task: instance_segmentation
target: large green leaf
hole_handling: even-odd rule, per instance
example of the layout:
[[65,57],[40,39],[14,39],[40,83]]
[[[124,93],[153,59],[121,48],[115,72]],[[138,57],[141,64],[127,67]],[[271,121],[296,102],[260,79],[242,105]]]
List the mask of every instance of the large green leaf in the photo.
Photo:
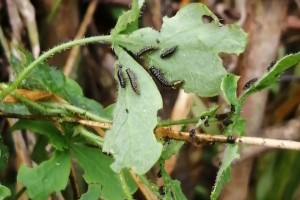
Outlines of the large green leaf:
[[136,79],[135,81],[140,92],[139,95],[134,92],[128,80],[126,88],[119,87],[118,97],[114,112],[114,119],[112,129],[106,133],[103,149],[106,152],[113,153],[115,160],[111,167],[117,172],[126,167],[131,168],[136,174],[144,174],[153,166],[160,156],[162,149],[162,145],[156,141],[153,131],[157,123],[157,112],[162,106],[162,100],[159,91],[149,75],[127,52],[116,46],[115,49],[121,64],[124,65],[122,69],[126,75],[125,71],[130,68],[133,73],[135,73]]
[[218,172],[217,175],[216,183],[215,184],[213,190],[211,194],[211,198],[212,200],[216,200],[225,184],[230,180],[231,170],[230,166],[231,164],[234,160],[239,158],[238,149],[238,145],[236,145],[229,144],[226,148],[224,153],[224,157],[222,161],[222,163]]
[[[163,17],[163,23],[160,33],[150,28],[139,29],[128,35],[119,35],[116,39],[115,43],[121,45],[135,54],[145,47],[154,46],[159,49],[155,52],[146,54],[150,66],[154,66],[161,70],[168,81],[174,81],[183,80],[183,89],[188,92],[194,92],[201,96],[213,96],[219,94],[221,81],[227,72],[222,65],[222,61],[218,54],[221,52],[238,54],[244,51],[247,39],[246,35],[239,26],[234,24],[221,26],[217,17],[205,6],[199,3],[194,3],[187,6],[182,9],[172,18]],[[173,55],[166,59],[160,59],[160,53],[173,47],[177,45],[177,49]],[[203,23],[202,17],[210,16],[212,20],[210,23]]]
[[11,191],[6,187],[0,184],[0,200],[3,200],[10,196],[11,196]]
[[264,89],[268,87],[278,80],[278,78],[281,74],[282,72],[291,67],[299,63],[300,61],[300,53],[297,53],[293,54],[287,55],[279,60],[272,66],[268,69],[269,71],[260,78],[248,89],[244,92],[240,99],[241,102],[245,102],[243,101],[251,94],[259,91]]
[[58,192],[65,188],[67,184],[70,171],[71,163],[70,153],[68,151],[60,152],[56,151],[54,156],[49,160],[44,162],[37,167],[33,168],[29,168],[25,166],[21,166],[18,173],[17,180],[23,184],[27,188],[27,192],[30,198],[34,200],[42,200],[47,199],[49,195],[53,192]]
[[45,121],[40,121],[34,120],[36,121],[28,120],[19,120],[18,122],[13,125],[12,130],[25,129],[27,129],[33,132],[38,133],[45,135],[49,138],[51,143],[56,149],[61,151],[65,148],[67,148],[67,142],[65,138],[62,134],[53,124],[53,123]]
[[[79,164],[84,170],[84,177],[89,185],[89,187],[93,187],[92,184],[101,184],[101,188],[100,197],[104,199],[114,200],[123,199],[126,197],[122,189],[119,178],[118,174],[113,171],[110,167],[110,165],[112,162],[112,158],[102,153],[101,150],[89,147],[82,146],[78,145],[74,145],[72,149],[73,149],[74,155],[77,160]],[[133,181],[127,172],[126,180],[131,192],[135,192],[137,188],[136,184]]]

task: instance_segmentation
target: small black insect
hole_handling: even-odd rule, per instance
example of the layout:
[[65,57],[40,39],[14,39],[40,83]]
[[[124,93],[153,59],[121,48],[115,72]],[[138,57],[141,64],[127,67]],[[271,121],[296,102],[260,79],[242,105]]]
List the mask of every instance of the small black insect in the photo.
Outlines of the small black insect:
[[124,88],[126,87],[126,78],[125,80],[124,75],[121,67],[119,67],[117,74],[119,82],[121,87]]
[[234,122],[230,119],[226,118],[223,120],[223,125],[226,126],[228,126]]
[[160,40],[156,39],[156,41],[159,45],[160,41]]
[[133,89],[135,93],[139,95],[140,93],[138,89],[138,86],[136,82],[136,77],[133,71],[128,68],[127,70],[126,68],[126,72],[129,78],[132,88]]
[[157,173],[157,177],[160,178],[162,177],[162,171],[160,169]]
[[193,141],[196,137],[195,133],[196,135],[195,129],[191,129],[189,132],[189,136]]
[[203,121],[208,117],[206,116],[202,116],[199,118]]
[[231,135],[229,135],[228,137],[227,135],[226,143],[233,144],[235,143],[236,137],[235,137]]
[[166,50],[160,54],[160,58],[164,59],[168,58],[175,53],[176,50],[178,46],[176,45]]
[[205,120],[204,122],[204,126],[209,127],[209,123],[208,120]]
[[267,71],[270,71],[274,65],[275,65],[276,61],[272,61],[267,68]]
[[160,186],[158,190],[160,194],[161,195],[165,195],[164,187],[162,186]]
[[163,73],[158,69],[156,67],[152,66],[151,68],[150,66],[150,71],[153,76],[154,76],[157,81],[161,83],[164,87],[172,87],[174,86],[173,83],[170,82],[163,77]]
[[232,104],[231,103],[230,111],[231,113],[235,113],[236,110],[234,105]]
[[127,114],[129,112],[127,108],[125,110]]
[[158,47],[153,46],[149,46],[147,47],[146,47],[142,49],[138,52],[136,53],[136,57],[140,58],[141,56],[149,52],[154,51],[158,49]]
[[243,86],[243,90],[246,90],[250,88],[258,79],[259,78],[254,78],[252,79],[246,83],[244,87]]

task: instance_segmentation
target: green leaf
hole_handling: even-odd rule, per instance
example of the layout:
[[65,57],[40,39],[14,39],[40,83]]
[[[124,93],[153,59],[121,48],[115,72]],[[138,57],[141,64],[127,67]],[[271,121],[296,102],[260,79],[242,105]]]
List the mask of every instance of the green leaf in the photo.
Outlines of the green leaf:
[[97,102],[91,99],[84,97],[83,92],[81,88],[74,80],[67,78],[66,81],[65,87],[57,94],[61,97],[67,101],[72,105],[82,109],[98,116],[100,116],[104,118],[110,118],[105,113],[102,106]]
[[47,199],[49,195],[53,192],[58,192],[65,188],[68,182],[69,172],[70,174],[71,160],[70,154],[68,151],[60,152],[56,151],[54,156],[49,160],[44,162],[37,167],[33,168],[29,168],[25,166],[21,166],[18,173],[17,180],[23,184],[27,188],[27,192],[30,198],[34,200],[40,200]]
[[218,172],[217,175],[216,183],[215,184],[213,190],[211,194],[211,198],[212,200],[216,200],[220,194],[221,191],[224,186],[230,179],[231,172],[231,168],[230,166],[231,164],[234,160],[239,158],[238,149],[238,145],[230,145],[232,144],[228,145],[227,146],[224,153],[224,157],[222,161],[222,163]]
[[115,27],[111,32],[112,36],[122,33],[129,33],[133,31],[138,29],[138,20],[140,13],[140,9],[142,6],[144,2],[144,0],[132,0],[131,10],[124,12],[118,19],[117,23]]
[[10,103],[0,102],[0,111],[4,113],[11,113],[23,115],[27,115],[31,114],[28,108],[22,103]]
[[112,129],[107,131],[104,142],[103,151],[114,154],[115,160],[111,167],[118,173],[122,168],[131,168],[136,174],[144,174],[153,166],[160,156],[162,151],[162,145],[156,141],[153,131],[157,123],[157,112],[162,106],[162,100],[159,91],[149,75],[127,52],[116,46],[115,51],[123,67],[122,69],[125,75],[127,75],[125,71],[130,68],[133,73],[135,73],[136,79],[135,81],[140,92],[140,96],[133,91],[128,79],[126,89],[119,86],[117,102],[114,111],[114,119]]
[[230,113],[230,118],[233,122],[233,124],[229,125],[230,126],[225,129],[225,134],[230,134],[235,133],[233,134],[243,135],[244,133],[245,122],[244,120],[240,118],[240,114],[242,106],[240,101],[238,100],[237,95],[237,83],[239,79],[239,76],[235,76],[234,74],[228,74],[228,75],[224,77],[222,81],[221,88],[224,94],[226,102],[230,105],[235,107],[235,111],[234,113]]
[[16,123],[15,123],[11,129],[12,129],[12,131],[20,129],[25,129],[29,130],[33,132],[42,134],[46,136],[50,139],[50,142],[56,149],[61,151],[67,148],[67,142],[65,138],[62,134],[53,124],[53,123],[45,121],[41,121],[33,120],[35,121],[29,120],[20,120]]
[[[54,93],[59,91],[64,87],[65,83],[65,77],[62,73],[61,71],[54,69],[56,68],[50,67],[44,63],[40,63],[37,67],[33,69],[29,76],[28,76],[22,81],[21,86],[23,88],[31,89],[35,89],[53,92]],[[35,60],[33,56],[27,51],[23,49],[19,49],[13,52],[15,53],[11,55],[11,63],[13,67],[14,73],[17,77],[22,71],[26,67]]]
[[228,75],[224,77],[222,81],[221,88],[225,96],[225,99],[226,101],[229,105],[232,104],[236,106],[240,105],[239,104],[237,97],[237,83],[239,79],[239,76],[235,76],[234,74],[226,74]]
[[8,197],[11,196],[11,191],[6,187],[0,184],[0,200],[3,200]]
[[181,187],[181,183],[177,180],[170,180],[165,186],[165,188],[166,194],[165,194],[163,199],[166,200],[185,200],[187,199],[183,193],[182,192]]
[[169,144],[165,147],[164,148],[160,158],[164,160],[166,160],[172,156],[173,155],[178,153],[181,148],[184,144],[186,142],[181,141],[171,140]]
[[164,184],[164,190],[165,194],[163,197],[164,200],[186,200],[186,198],[181,189],[180,182],[177,180],[172,180],[170,176],[168,174],[165,169],[165,160],[161,159],[158,161],[160,168],[161,171]]
[[98,200],[100,196],[102,191],[101,184],[89,184],[88,191],[84,194],[81,196],[80,200]]
[[3,141],[0,137],[0,175],[1,173],[4,169],[6,166],[8,162],[9,152],[8,153],[8,149],[3,143]]
[[[103,154],[99,149],[92,148],[78,145],[74,145],[72,149],[74,153],[74,155],[77,160],[79,164],[84,170],[84,178],[88,184],[101,184],[101,198],[112,200],[124,199],[126,197],[122,189],[119,178],[118,174],[113,171],[110,167],[110,165],[112,162],[112,158]],[[136,191],[137,187],[133,181],[128,173],[126,173],[126,180],[130,190],[132,193]]]
[[287,55],[276,62],[271,69],[258,80],[248,89],[244,92],[240,99],[241,102],[243,103],[246,98],[251,94],[257,92],[266,88],[272,85],[277,80],[281,73],[285,71],[287,69],[299,63],[300,61],[300,53],[297,53],[293,54]]
[[[234,24],[219,26],[219,20],[207,7],[199,3],[192,3],[181,9],[174,17],[170,18],[164,17],[162,27],[160,33],[150,28],[146,28],[140,29],[128,35],[119,35],[116,39],[115,44],[119,44],[135,54],[145,47],[154,46],[158,48],[157,52],[148,53],[146,57],[150,66],[154,66],[161,70],[168,81],[183,81],[183,89],[187,92],[194,92],[201,96],[213,96],[219,94],[221,81],[227,72],[222,65],[222,61],[218,54],[221,52],[228,53],[234,53],[238,54],[244,51],[247,39],[247,36],[239,26]],[[177,49],[173,55],[166,59],[161,59],[159,54],[177,45]],[[212,17],[212,22],[206,24],[201,20],[204,15]]]

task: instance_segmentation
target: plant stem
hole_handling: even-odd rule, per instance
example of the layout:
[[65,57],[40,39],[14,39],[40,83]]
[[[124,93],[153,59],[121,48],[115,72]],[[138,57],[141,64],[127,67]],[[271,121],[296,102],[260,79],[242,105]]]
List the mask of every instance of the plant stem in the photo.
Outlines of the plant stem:
[[0,94],[0,101],[2,101],[7,95],[13,91],[21,84],[22,80],[26,78],[30,73],[34,67],[36,67],[42,62],[48,58],[54,55],[54,54],[70,48],[77,45],[82,45],[91,43],[102,42],[110,42],[111,40],[111,36],[109,35],[107,36],[94,36],[92,37],[75,40],[59,45],[45,52],[34,61],[27,66],[24,70],[15,80],[9,87],[3,90]]
[[104,146],[103,145],[103,141],[104,142],[103,138],[100,137],[89,131],[82,126],[77,126],[75,129],[75,131],[81,134],[85,139],[94,144],[100,147]]
[[130,192],[127,184],[125,179],[123,169],[121,172],[120,170],[119,176],[123,191],[124,191],[125,195],[127,200],[133,200],[132,196]]
[[158,126],[166,126],[177,125],[188,124],[193,123],[197,123],[199,121],[199,117],[195,118],[188,119],[176,120],[172,121],[168,120],[164,121],[159,121],[157,125]]

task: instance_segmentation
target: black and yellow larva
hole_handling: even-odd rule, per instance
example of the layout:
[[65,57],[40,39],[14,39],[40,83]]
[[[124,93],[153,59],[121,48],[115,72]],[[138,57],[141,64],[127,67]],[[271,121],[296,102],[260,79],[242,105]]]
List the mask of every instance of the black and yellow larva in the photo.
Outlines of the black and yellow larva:
[[178,46],[176,45],[166,50],[160,54],[160,58],[165,59],[170,57],[170,56],[174,54],[177,49]]
[[134,73],[131,69],[127,68],[129,69],[126,69],[126,72],[129,78],[132,88],[133,89],[135,93],[139,95],[140,93],[138,89],[138,86],[136,81],[136,77]]
[[164,87],[172,87],[175,85],[164,78],[166,77],[164,77],[162,72],[158,69],[156,67],[152,66],[151,68],[150,66],[150,71],[151,73],[157,81],[161,83]]
[[158,47],[152,46],[148,46],[144,48],[139,51],[134,55],[139,58],[145,54],[149,52],[154,51],[158,49]]

